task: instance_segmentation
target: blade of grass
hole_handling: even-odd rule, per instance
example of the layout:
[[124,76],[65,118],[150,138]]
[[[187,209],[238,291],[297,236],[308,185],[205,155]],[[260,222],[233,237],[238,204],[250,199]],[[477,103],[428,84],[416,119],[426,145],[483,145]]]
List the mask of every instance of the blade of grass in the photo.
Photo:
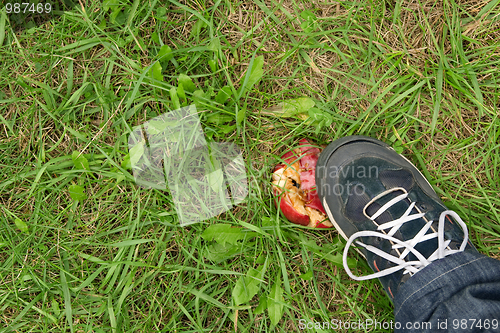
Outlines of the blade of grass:
[[433,113],[431,125],[431,136],[433,136],[435,131],[437,120],[438,118],[441,105],[442,94],[443,86],[444,66],[442,61],[440,59],[436,80],[436,93],[435,97]]
[[61,268],[59,272],[60,276],[61,283],[61,287],[63,292],[65,308],[65,316],[71,332],[74,332],[73,321],[73,312],[72,305],[71,296],[69,288],[66,277],[66,272],[69,271],[69,264],[66,258],[66,252],[62,251],[61,265],[64,269]]

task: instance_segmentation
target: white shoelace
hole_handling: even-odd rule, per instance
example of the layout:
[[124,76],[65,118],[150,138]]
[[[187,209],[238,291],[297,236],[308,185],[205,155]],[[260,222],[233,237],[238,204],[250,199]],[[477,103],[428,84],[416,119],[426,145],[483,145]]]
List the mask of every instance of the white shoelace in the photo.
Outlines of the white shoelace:
[[[343,253],[343,264],[346,271],[351,278],[358,281],[382,277],[393,273],[404,268],[404,274],[413,274],[418,272],[422,268],[428,265],[433,261],[464,250],[467,244],[468,238],[468,230],[466,225],[459,216],[453,211],[448,210],[441,213],[439,218],[438,231],[433,233],[426,234],[434,221],[429,221],[412,239],[405,241],[399,240],[393,236],[404,223],[424,217],[425,213],[410,214],[416,203],[412,201],[405,213],[399,218],[392,221],[380,224],[377,230],[383,230],[390,229],[385,233],[374,231],[362,231],[354,233],[348,240]],[[372,237],[378,237],[389,240],[393,243],[392,249],[398,249],[405,248],[398,258],[371,245],[367,245],[357,240],[356,244],[381,257],[398,265],[366,276],[355,276],[350,270],[347,264],[347,254],[350,247],[356,238],[369,236]],[[464,239],[459,250],[452,250],[447,248],[452,240],[444,240],[444,229],[445,219],[447,215],[451,216],[457,221],[464,231]],[[427,258],[414,248],[416,244],[437,237],[438,239],[438,246],[435,252]],[[401,188],[404,193],[392,199],[377,210],[377,212],[369,218],[373,221],[377,218],[393,205],[407,198],[408,194],[405,190]],[[418,260],[412,261],[405,261],[404,259],[410,252],[414,254]],[[377,199],[388,193],[399,189],[393,189],[385,192],[373,199],[365,207],[365,215],[367,206]]]

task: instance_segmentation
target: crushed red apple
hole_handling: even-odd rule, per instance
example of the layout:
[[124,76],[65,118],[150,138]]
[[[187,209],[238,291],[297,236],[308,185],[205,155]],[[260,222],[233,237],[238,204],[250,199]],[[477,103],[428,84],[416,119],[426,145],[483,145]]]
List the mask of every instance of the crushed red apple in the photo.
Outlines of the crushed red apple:
[[329,220],[317,194],[315,180],[315,169],[319,154],[321,150],[315,147],[305,139],[301,139],[299,145],[299,147],[283,155],[282,158],[286,164],[280,164],[275,167],[272,177],[273,191],[275,195],[275,202],[286,218],[290,221],[294,223],[315,228],[329,228],[333,226]]

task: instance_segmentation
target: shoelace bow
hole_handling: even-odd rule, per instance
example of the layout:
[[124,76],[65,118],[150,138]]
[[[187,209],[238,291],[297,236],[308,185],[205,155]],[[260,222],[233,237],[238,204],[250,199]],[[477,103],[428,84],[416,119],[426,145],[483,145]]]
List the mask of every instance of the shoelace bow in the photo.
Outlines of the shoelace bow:
[[[468,238],[468,232],[467,227],[460,217],[453,211],[448,210],[441,213],[439,218],[438,231],[433,233],[426,234],[433,222],[432,220],[426,223],[424,227],[419,231],[415,237],[406,241],[399,240],[393,236],[404,223],[424,217],[425,213],[410,214],[416,203],[412,201],[410,205],[401,217],[392,221],[380,224],[377,230],[390,230],[385,233],[373,231],[363,231],[357,232],[350,237],[345,247],[343,255],[343,264],[346,271],[351,278],[358,281],[382,277],[403,269],[405,274],[413,274],[418,272],[422,268],[428,265],[433,261],[464,250],[467,244]],[[399,257],[392,255],[377,248],[371,245],[367,245],[357,240],[356,244],[363,247],[367,250],[397,265],[366,276],[355,276],[350,270],[347,264],[347,254],[350,247],[355,240],[360,237],[371,237],[385,238],[393,243],[392,248],[395,250],[405,248]],[[459,250],[454,250],[447,248],[452,240],[444,240],[444,229],[445,219],[447,215],[451,216],[457,221],[464,231],[464,239]],[[438,248],[427,259],[418,251],[414,248],[418,243],[438,237]],[[392,199],[377,210],[377,212],[369,218],[373,221],[396,203],[407,198],[408,193],[404,193]],[[410,261],[403,260],[411,251],[418,260]]]

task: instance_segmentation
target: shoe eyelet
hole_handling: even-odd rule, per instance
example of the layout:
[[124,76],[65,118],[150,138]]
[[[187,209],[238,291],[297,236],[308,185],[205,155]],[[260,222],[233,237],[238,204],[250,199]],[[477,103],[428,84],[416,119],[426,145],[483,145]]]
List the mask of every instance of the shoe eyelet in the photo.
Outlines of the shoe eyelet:
[[422,210],[426,210],[427,206],[425,204],[421,204],[419,205]]

